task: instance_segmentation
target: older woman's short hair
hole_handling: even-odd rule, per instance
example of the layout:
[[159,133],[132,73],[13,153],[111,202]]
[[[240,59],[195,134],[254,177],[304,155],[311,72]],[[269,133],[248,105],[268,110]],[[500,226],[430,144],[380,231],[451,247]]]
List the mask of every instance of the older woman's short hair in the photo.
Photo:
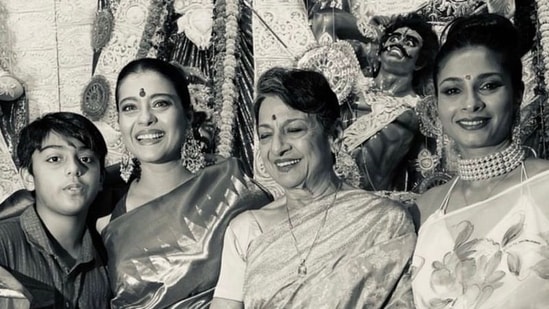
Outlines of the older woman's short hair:
[[340,117],[340,109],[339,102],[336,95],[332,90],[326,78],[321,73],[309,70],[293,69],[275,67],[270,69],[261,75],[257,83],[257,91],[254,106],[254,112],[257,126],[259,110],[264,99],[271,96],[280,98],[286,104],[293,109],[316,116],[324,131],[329,135],[333,134],[335,126]]

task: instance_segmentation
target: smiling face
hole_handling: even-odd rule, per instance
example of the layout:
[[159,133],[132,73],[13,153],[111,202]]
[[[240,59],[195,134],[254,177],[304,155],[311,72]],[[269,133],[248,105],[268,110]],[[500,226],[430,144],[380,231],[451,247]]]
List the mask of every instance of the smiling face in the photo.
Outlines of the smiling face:
[[382,45],[381,52],[381,62],[382,66],[395,65],[412,73],[416,68],[416,64],[424,41],[418,32],[407,27],[403,27],[397,29],[389,35]]
[[299,188],[305,188],[311,190],[324,181],[331,181],[332,165],[333,138],[326,136],[322,127],[314,115],[310,115],[287,106],[278,96],[267,96],[261,104],[258,115],[258,122],[259,150],[267,171],[275,181],[286,189]]
[[482,156],[498,150],[506,146],[510,139],[511,129],[513,122],[515,106],[514,101],[515,96],[509,74],[501,65],[499,55],[482,46],[475,46],[456,50],[448,55],[441,63],[437,83],[438,110],[440,119],[445,132],[453,139],[464,157]]
[[189,123],[184,111],[180,100],[171,82],[160,74],[150,70],[142,72],[129,74],[120,82],[118,93],[119,110],[118,116],[120,129],[123,140],[127,148],[142,164],[153,163],[162,163],[179,160],[181,147],[184,142],[185,133]]
[[34,151],[31,158],[32,163],[32,175],[27,168],[21,171],[26,190],[35,191],[37,212],[43,217],[52,214],[67,216],[85,216],[88,208],[101,187],[102,179],[102,173],[100,160],[96,154],[77,139],[50,132],[43,141],[40,148]]

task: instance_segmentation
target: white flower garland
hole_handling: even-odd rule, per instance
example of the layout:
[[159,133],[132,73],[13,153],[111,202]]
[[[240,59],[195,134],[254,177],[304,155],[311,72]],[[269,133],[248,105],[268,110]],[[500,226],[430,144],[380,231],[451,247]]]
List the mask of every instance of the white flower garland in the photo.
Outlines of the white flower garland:
[[237,90],[235,85],[236,69],[237,64],[235,54],[237,49],[238,27],[238,19],[239,9],[238,0],[226,0],[225,13],[223,17],[225,23],[224,40],[225,46],[224,50],[223,71],[223,81],[221,87],[221,94],[216,104],[221,103],[221,122],[219,134],[219,143],[217,147],[218,154],[224,157],[230,157],[233,144],[233,132],[235,112],[234,107],[234,101],[237,97]]
[[540,36],[541,56],[542,54],[541,61],[543,62],[544,76],[545,88],[548,93],[549,91],[549,2],[546,0],[537,0],[537,5],[539,28]]

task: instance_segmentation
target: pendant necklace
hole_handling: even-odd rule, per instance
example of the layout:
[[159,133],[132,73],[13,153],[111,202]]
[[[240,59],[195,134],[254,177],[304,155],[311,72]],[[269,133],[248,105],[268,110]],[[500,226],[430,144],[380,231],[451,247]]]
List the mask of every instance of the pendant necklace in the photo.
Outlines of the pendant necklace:
[[305,276],[307,273],[307,267],[305,264],[310,254],[318,239],[320,232],[325,225],[329,208],[331,208],[335,202],[337,198],[337,194],[341,187],[341,181],[337,186],[332,202],[328,204],[324,212],[324,216],[320,225],[313,239],[313,241],[306,254],[304,258],[298,246],[298,242],[296,237],[293,231],[294,227],[291,220],[289,209],[287,204],[287,202],[285,206],[287,214],[290,232],[293,239],[293,242],[297,252],[301,259],[300,263],[298,267],[298,276]]

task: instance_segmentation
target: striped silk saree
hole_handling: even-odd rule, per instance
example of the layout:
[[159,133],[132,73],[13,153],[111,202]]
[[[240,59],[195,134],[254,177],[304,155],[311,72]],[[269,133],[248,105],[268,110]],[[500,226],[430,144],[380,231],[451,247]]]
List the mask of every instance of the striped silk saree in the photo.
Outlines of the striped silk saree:
[[412,221],[404,209],[392,201],[361,190],[340,191],[335,202],[332,194],[292,214],[293,231],[303,252],[307,252],[324,217],[326,207],[334,201],[333,205],[329,208],[326,221],[306,261],[307,275],[297,274],[301,258],[297,251],[286,220],[260,235],[250,243],[247,254],[247,265],[244,287],[244,308],[413,308],[410,284],[405,274],[412,254],[416,238]]

